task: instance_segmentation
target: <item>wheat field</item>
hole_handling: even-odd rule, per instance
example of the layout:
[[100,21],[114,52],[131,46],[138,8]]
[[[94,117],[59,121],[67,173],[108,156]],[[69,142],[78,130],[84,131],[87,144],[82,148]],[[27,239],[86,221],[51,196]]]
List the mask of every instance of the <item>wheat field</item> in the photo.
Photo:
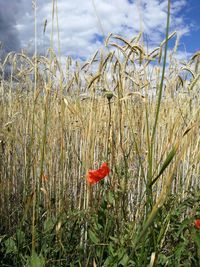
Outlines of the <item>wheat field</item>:
[[[194,228],[194,221],[200,219],[200,183],[200,109],[199,52],[195,53],[186,63],[176,60],[177,46],[167,50],[167,43],[177,36],[173,33],[156,48],[151,51],[147,50],[140,34],[131,40],[121,36],[111,35],[106,40],[106,49],[99,49],[86,63],[76,62],[69,57],[62,64],[52,49],[48,50],[47,54],[30,56],[24,52],[18,53],[11,52],[5,58],[0,67],[0,231],[0,266],[134,266],[199,266],[200,250],[200,235],[198,227]],[[98,168],[106,161],[111,171],[106,178],[92,186],[87,181],[87,172]]]

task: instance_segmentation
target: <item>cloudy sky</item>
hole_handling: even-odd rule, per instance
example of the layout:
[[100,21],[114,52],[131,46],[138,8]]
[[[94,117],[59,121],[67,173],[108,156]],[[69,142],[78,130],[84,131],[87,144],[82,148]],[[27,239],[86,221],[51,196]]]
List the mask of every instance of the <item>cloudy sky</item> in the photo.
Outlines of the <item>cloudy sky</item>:
[[[164,35],[166,23],[167,0],[57,0],[57,8],[55,5],[54,28],[54,36],[53,40],[55,50],[58,46],[58,35],[56,30],[57,20],[56,14],[58,14],[59,37],[62,56],[70,56],[84,60],[88,59],[101,45],[104,39],[109,33],[118,34],[128,39],[134,37],[141,30],[145,33],[144,40],[151,47],[156,46],[164,39]],[[19,51],[24,48],[31,53],[34,51],[34,16],[33,1],[29,0],[0,0],[0,40],[6,52],[13,51]],[[179,51],[181,55],[189,55],[200,49],[200,0],[171,0],[171,31],[177,30],[181,36]],[[36,4],[37,20],[37,42],[38,50],[41,54],[50,46],[50,42],[52,29],[52,0],[37,0]],[[47,20],[46,30],[44,34],[44,28],[45,20]]]

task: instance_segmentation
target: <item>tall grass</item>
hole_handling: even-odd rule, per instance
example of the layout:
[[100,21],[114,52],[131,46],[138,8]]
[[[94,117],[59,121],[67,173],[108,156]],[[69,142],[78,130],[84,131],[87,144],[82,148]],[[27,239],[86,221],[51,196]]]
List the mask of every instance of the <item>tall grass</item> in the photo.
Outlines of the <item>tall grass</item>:
[[[84,66],[68,57],[65,70],[53,50],[49,50],[47,56],[40,56],[36,54],[31,58],[24,53],[9,53],[1,65],[0,110],[0,210],[1,266],[194,266],[198,266],[200,253],[199,238],[199,230],[193,228],[193,220],[199,216],[199,193],[200,153],[199,124],[200,120],[199,105],[199,76],[198,71],[199,53],[195,54],[188,62],[180,63],[176,61],[176,48],[168,53],[171,59],[167,65],[167,43],[177,35],[169,33],[169,11],[166,38],[160,47],[148,53],[141,41],[141,34],[131,40],[120,36],[110,35],[106,41],[109,51],[98,51]],[[111,170],[109,177],[95,186],[87,185],[86,178],[88,170],[97,168],[106,160]],[[10,76],[5,80],[6,68],[10,68]]]

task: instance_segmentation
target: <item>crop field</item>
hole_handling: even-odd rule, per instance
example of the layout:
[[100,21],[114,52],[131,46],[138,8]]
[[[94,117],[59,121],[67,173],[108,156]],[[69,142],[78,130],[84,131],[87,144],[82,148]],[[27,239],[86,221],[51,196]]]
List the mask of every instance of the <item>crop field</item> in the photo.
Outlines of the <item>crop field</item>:
[[154,266],[200,266],[200,77],[199,72],[200,52],[196,52],[188,61],[181,62],[176,59],[177,41],[172,49],[166,48],[172,39],[176,39],[176,33],[169,34],[167,27],[166,39],[155,49],[148,51],[140,34],[131,40],[114,34],[107,37],[105,49],[100,49],[85,63],[77,62],[68,57],[63,65],[52,48],[44,55],[36,54],[32,57],[24,52],[7,54],[0,66],[0,266],[26,266],[30,267],[57,266],[83,267]]

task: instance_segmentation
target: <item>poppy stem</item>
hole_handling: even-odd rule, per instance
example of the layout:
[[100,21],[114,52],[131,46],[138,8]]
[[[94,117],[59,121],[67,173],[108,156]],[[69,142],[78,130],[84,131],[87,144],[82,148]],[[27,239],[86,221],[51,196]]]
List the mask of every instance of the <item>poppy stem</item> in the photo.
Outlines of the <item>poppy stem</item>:
[[109,113],[108,126],[108,132],[107,147],[107,158],[109,158],[111,151],[111,126],[112,126],[111,122],[112,114],[111,104],[111,100],[109,97],[108,100]]

